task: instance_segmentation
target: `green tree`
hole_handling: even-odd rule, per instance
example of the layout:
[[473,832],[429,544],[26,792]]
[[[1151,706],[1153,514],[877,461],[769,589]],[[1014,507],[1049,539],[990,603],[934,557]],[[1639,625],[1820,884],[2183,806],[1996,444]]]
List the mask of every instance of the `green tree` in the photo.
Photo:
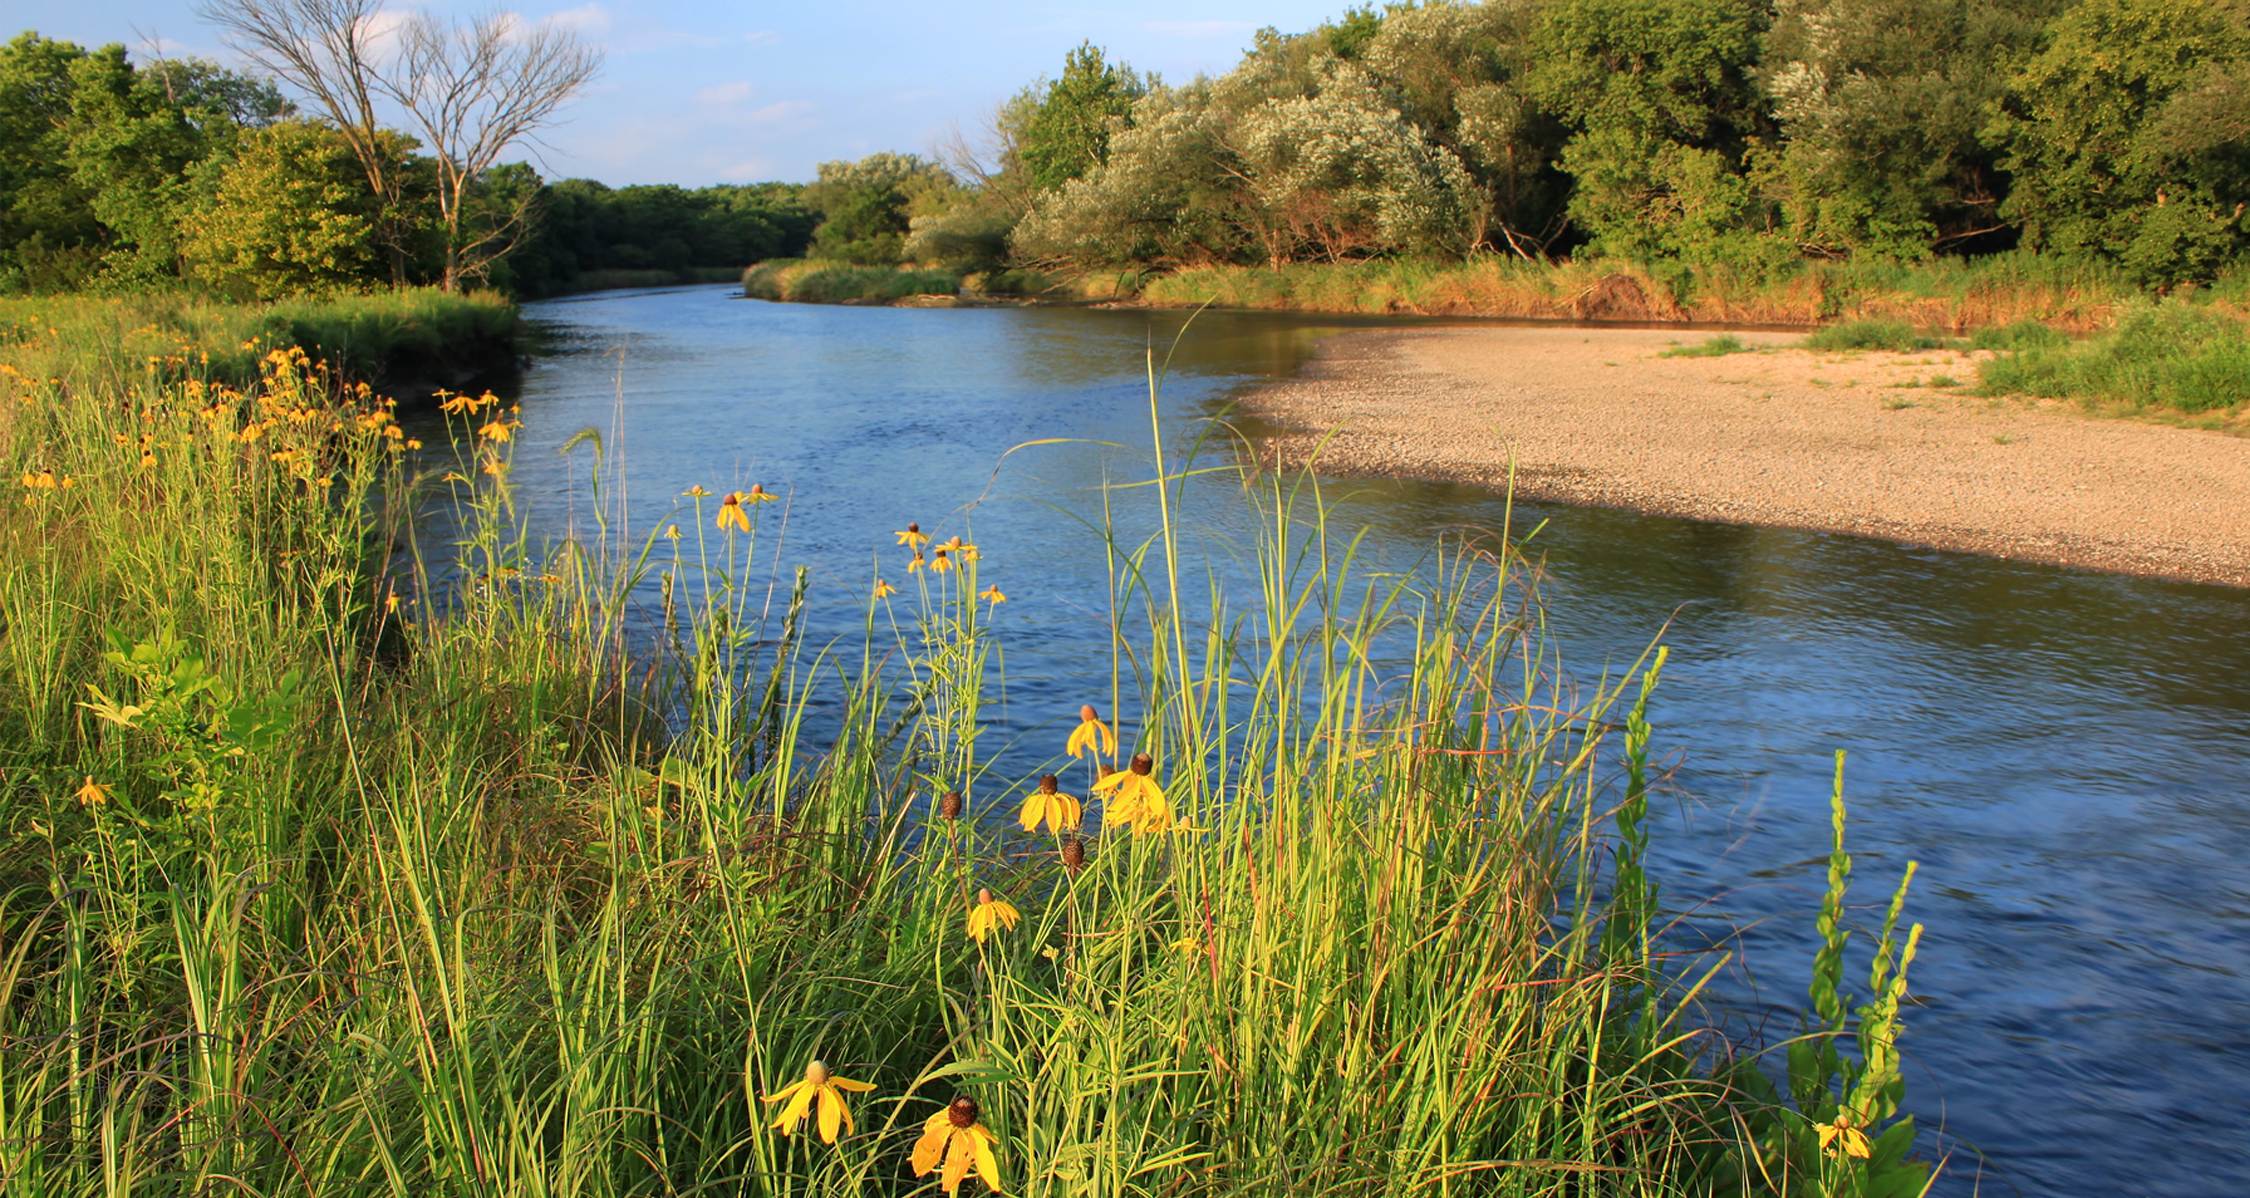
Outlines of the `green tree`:
[[97,268],[105,234],[71,165],[69,132],[75,87],[72,68],[88,56],[82,47],[26,32],[0,48],[0,290],[51,290],[75,285]]
[[[386,246],[379,230],[385,204],[369,190],[359,156],[348,141],[324,123],[289,119],[247,134],[233,153],[201,164],[193,174],[200,200],[180,223],[181,252],[192,278],[237,298],[268,299],[323,290],[360,288],[383,273]],[[388,141],[392,169],[403,171],[411,142],[393,133]]]
[[1778,203],[1787,233],[1807,254],[1832,257],[1863,253],[1910,259],[2003,230],[1996,210],[2006,187],[1993,151],[1979,136],[1991,109],[2005,94],[2011,65],[2036,50],[2046,23],[2065,0],[1782,0],[1766,38],[1759,77],[1785,141],[1779,154],[1768,160],[1759,183]]
[[2004,165],[2015,174],[2015,186],[2001,213],[2021,222],[2026,243],[2037,248],[2115,260],[2153,284],[2209,277],[2244,251],[2243,204],[2250,199],[2250,183],[2241,171],[2241,143],[2196,135],[2182,127],[2199,108],[2222,96],[2250,62],[2250,11],[2241,0],[2082,0],[2055,21],[2047,50],[2028,61],[2013,82],[2006,111],[1990,135],[2008,148]]
[[1557,0],[1542,11],[1534,40],[1535,59],[1528,80],[1530,95],[1574,129],[1560,161],[1575,183],[1568,211],[1599,251],[1634,258],[1678,258],[1761,266],[1777,252],[1762,236],[1768,213],[1742,175],[1765,134],[1763,110],[1751,78],[1767,13],[1756,0]]
[[1069,53],[1061,78],[1030,90],[1036,101],[1024,105],[1018,127],[1014,130],[1015,152],[1031,185],[1039,191],[1054,190],[1106,160],[1111,136],[1129,121],[1133,104],[1147,94],[1147,83],[1126,64],[1107,62],[1103,50],[1087,42]]
[[816,256],[863,264],[890,265],[904,260],[916,197],[956,186],[944,169],[915,155],[881,152],[853,161],[834,161],[820,164],[817,181],[804,190],[804,201],[823,215],[811,249]]

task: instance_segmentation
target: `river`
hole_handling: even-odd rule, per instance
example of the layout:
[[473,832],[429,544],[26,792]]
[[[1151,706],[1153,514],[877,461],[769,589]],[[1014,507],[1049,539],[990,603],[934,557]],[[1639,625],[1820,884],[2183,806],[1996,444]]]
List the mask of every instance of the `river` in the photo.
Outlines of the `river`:
[[[1910,858],[1922,865],[1908,913],[1926,925],[1907,1018],[1908,1106],[1951,1162],[1936,1192],[2192,1196],[2250,1192],[2250,1155],[2241,1150],[2250,1097],[2250,818],[2250,591],[2103,575],[1823,534],[1519,503],[1515,526],[1541,528],[1551,622],[1579,674],[1627,664],[1668,621],[1672,658],[1652,713],[1681,790],[1658,827],[1655,866],[1669,908],[1733,933],[1748,962],[1725,989],[1736,1018],[1780,1037],[1796,1030],[1825,860],[1831,755],[1846,750],[1858,906],[1879,905]],[[1071,309],[886,309],[763,304],[718,287],[596,294],[530,305],[546,346],[521,383],[525,425],[514,476],[537,528],[584,516],[583,461],[553,452],[583,427],[609,428],[621,409],[635,526],[650,529],[692,484],[723,491],[756,483],[790,498],[784,562],[812,567],[816,599],[849,616],[879,564],[898,574],[891,532],[913,519],[942,537],[963,531],[970,504],[986,577],[1011,596],[1001,614],[1010,729],[1048,736],[1106,667],[1099,542],[1081,521],[1101,480],[1147,477],[1146,451],[1149,427],[1143,351],[1169,347],[1181,314]],[[1285,375],[1346,318],[1210,312],[1195,319],[1163,390],[1168,435],[1184,441],[1245,388]],[[1501,524],[1495,496],[1447,484],[1334,482],[1337,519],[1372,529],[1371,551],[1386,561],[1413,562],[1446,526]],[[1235,533],[1215,492],[1197,522],[1220,558]],[[1080,440],[1016,452],[1009,447],[1050,437]]]

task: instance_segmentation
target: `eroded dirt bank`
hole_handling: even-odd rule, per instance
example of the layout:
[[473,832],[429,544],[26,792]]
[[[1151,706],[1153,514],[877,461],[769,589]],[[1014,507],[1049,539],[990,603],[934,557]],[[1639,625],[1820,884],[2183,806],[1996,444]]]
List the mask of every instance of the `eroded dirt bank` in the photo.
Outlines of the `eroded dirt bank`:
[[1246,403],[1251,412],[1295,431],[1278,438],[1284,456],[1301,461],[1325,430],[1341,430],[1319,453],[1324,471],[1343,475],[1448,479],[1505,488],[1512,453],[1518,496],[1730,522],[1810,528],[2090,568],[2250,586],[2250,438],[2090,417],[2066,407],[1973,397],[1946,382],[1974,382],[1975,361],[1950,351],[1829,355],[1789,349],[1797,334],[1736,333],[1759,352],[1707,358],[1660,357],[1666,349],[1701,344],[1706,333],[1675,330],[1481,326],[1357,332],[1335,336],[1297,379],[1259,391]]

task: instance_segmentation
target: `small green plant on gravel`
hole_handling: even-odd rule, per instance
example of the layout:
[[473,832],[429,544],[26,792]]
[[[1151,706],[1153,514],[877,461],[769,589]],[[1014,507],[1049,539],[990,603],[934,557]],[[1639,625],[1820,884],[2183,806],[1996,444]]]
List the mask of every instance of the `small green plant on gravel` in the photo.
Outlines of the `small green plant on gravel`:
[[1828,325],[1807,336],[1802,344],[1804,348],[1824,352],[1844,352],[1876,350],[1898,352],[1943,348],[1950,343],[1945,339],[1923,333],[1904,321],[1879,319],[1862,319]]
[[1718,334],[1706,338],[1703,342],[1690,346],[1677,346],[1661,352],[1658,356],[1662,358],[1687,358],[1718,357],[1753,352],[1753,348],[1731,334]]

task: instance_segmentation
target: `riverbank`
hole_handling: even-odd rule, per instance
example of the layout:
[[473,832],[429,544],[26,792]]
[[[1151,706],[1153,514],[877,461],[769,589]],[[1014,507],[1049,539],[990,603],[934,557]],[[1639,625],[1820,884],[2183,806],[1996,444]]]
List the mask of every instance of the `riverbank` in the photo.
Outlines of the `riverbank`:
[[116,297],[73,295],[0,300],[0,363],[25,380],[49,380],[71,395],[193,378],[245,387],[259,378],[261,361],[273,348],[296,347],[382,393],[410,402],[441,388],[457,392],[516,367],[517,308],[509,298],[488,292],[449,295],[431,287],[401,291],[301,299],[268,304],[239,304],[160,292]]
[[1960,351],[1821,353],[1792,347],[1791,333],[1736,333],[1755,352],[1706,357],[1663,355],[1697,345],[1673,330],[1569,327],[1451,327],[1345,333],[1331,339],[1297,379],[1252,394],[1245,409],[1288,430],[1274,438],[1281,456],[1346,476],[1446,479],[1505,489],[1523,498],[1637,510],[1721,522],[1795,527],[2094,569],[2250,587],[2250,439],[2136,422],[2094,419],[2061,402],[1982,398],[1965,390],[1989,353]]

